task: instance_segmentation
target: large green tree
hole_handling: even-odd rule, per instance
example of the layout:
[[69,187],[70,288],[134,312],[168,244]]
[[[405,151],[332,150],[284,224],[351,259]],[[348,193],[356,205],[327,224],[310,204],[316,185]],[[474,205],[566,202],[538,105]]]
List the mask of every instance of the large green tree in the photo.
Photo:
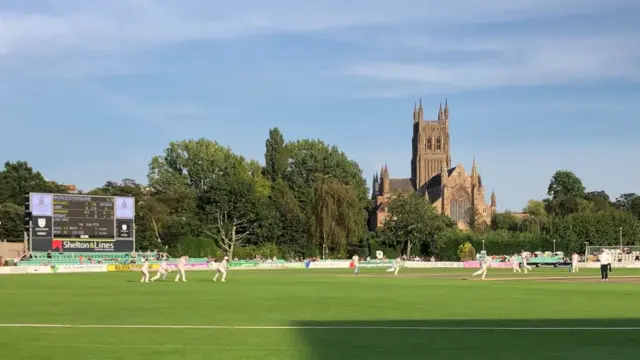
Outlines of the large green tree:
[[328,176],[318,175],[313,185],[311,212],[311,233],[315,244],[327,246],[330,250],[344,255],[348,243],[358,242],[364,233],[366,224],[366,212],[358,198],[357,190],[351,185],[346,185]]
[[357,197],[364,209],[368,204],[368,200],[366,184],[362,171],[358,164],[349,158],[335,146],[330,146],[319,140],[312,140],[306,139],[288,143],[287,147],[289,154],[289,167],[285,175],[285,179],[292,189],[299,200],[306,204],[310,204],[312,199],[312,191],[315,182],[320,178],[316,175],[328,176],[342,184],[352,186],[356,192]]
[[564,197],[572,198],[576,199],[585,197],[585,188],[580,179],[572,172],[568,170],[558,170],[553,175],[547,190],[547,194],[554,200]]
[[401,247],[406,255],[411,255],[414,246],[426,253],[433,254],[437,254],[439,244],[436,240],[437,234],[445,230],[454,226],[453,222],[449,217],[437,214],[430,203],[423,197],[416,193],[399,194],[389,203],[388,208],[389,218],[384,224],[383,232],[387,243],[397,248]]
[[158,200],[168,208],[171,214],[168,222],[171,235],[178,239],[172,246],[182,253],[191,248],[184,242],[192,242],[203,237],[216,238],[217,244],[228,254],[232,256],[234,249],[252,239],[263,219],[265,201],[270,191],[269,183],[265,180],[261,166],[256,161],[248,161],[243,157],[232,152],[230,148],[222,146],[216,142],[205,139],[171,142],[163,155],[156,157],[151,162],[149,178],[150,187]]
[[60,193],[65,193],[67,192],[65,187],[53,181],[47,181],[40,172],[34,170],[27,162],[20,161],[14,162],[5,162],[3,170],[0,173],[0,203],[9,203],[20,206],[24,205],[24,196],[31,192]]

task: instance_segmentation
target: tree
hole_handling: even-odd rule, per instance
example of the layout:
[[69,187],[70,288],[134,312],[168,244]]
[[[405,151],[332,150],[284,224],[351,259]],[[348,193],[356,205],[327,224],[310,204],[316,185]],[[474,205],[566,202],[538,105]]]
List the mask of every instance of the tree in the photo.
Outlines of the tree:
[[24,208],[20,206],[9,203],[0,203],[0,241],[4,240],[11,241],[23,241],[23,230]]
[[349,158],[335,146],[330,146],[319,140],[305,140],[287,143],[287,150],[289,154],[289,167],[285,175],[285,180],[293,191],[297,199],[304,204],[310,204],[312,199],[311,189],[313,189],[314,182],[320,178],[316,175],[329,176],[341,184],[353,186],[363,209],[368,205],[366,182],[362,175],[362,171],[357,163]]
[[272,182],[282,178],[289,165],[289,158],[283,135],[278,128],[269,129],[269,135],[265,145],[265,176]]
[[640,195],[633,193],[623,193],[616,199],[615,204],[617,207],[632,214],[640,219]]
[[604,191],[590,191],[585,194],[585,199],[593,204],[593,207],[598,211],[605,211],[609,210],[612,206],[609,195]]
[[271,206],[276,217],[270,234],[281,248],[287,248],[288,253],[304,254],[308,252],[311,257],[310,250],[309,234],[311,226],[305,212],[289,187],[282,179],[278,179],[273,183],[269,201],[269,205]]
[[564,195],[560,195],[554,199],[547,198],[542,201],[545,205],[545,210],[549,213],[555,216],[565,216],[572,213],[578,212],[584,205],[585,200],[580,198],[576,198]]
[[52,181],[47,181],[40,172],[35,171],[27,162],[21,161],[15,162],[5,162],[3,171],[0,172],[0,203],[9,203],[23,207],[24,200],[24,196],[31,192],[58,193],[67,193],[66,189],[64,186]]
[[358,200],[356,192],[352,186],[342,184],[338,181],[328,176],[317,175],[313,188],[311,208],[311,234],[316,245],[324,245],[335,252],[342,253],[346,248],[347,243],[358,241],[363,234],[366,224],[366,212]]
[[[251,224],[259,222],[261,214],[264,210],[263,201],[270,191],[268,182],[263,178],[261,166],[254,161],[247,161],[243,157],[233,153],[228,147],[223,147],[216,142],[205,139],[171,142],[163,155],[153,158],[150,166],[149,179],[150,191],[155,199],[165,206],[170,214],[166,222],[164,237],[168,239],[170,246],[175,249],[185,249],[190,247],[181,245],[186,241],[192,241],[207,232],[214,233],[220,230],[219,215],[233,223],[241,220]],[[225,225],[225,238],[229,231]]]
[[471,243],[467,242],[466,242],[459,246],[458,250],[458,254],[459,260],[464,261],[471,261],[475,260],[476,256],[476,252]]
[[218,240],[219,245],[230,258],[233,258],[234,249],[238,246],[242,244],[245,239],[250,235],[252,230],[255,226],[255,223],[251,224],[245,219],[240,218],[242,215],[237,214],[230,217],[227,211],[217,211],[216,215],[217,223],[217,232],[215,232],[204,230],[206,234]]
[[540,232],[548,226],[549,222],[549,216],[545,209],[545,204],[541,201],[531,199],[533,200],[529,200],[527,205],[522,211],[527,215],[521,220],[521,229],[536,232]]
[[566,170],[559,170],[553,175],[547,190],[547,193],[553,201],[563,197],[576,199],[585,197],[585,188],[582,183],[582,182],[573,172]]
[[422,246],[429,253],[435,254],[437,248],[436,239],[436,235],[446,229],[454,226],[453,221],[448,217],[443,215],[437,214],[429,202],[423,197],[416,193],[409,194],[398,194],[388,205],[389,218],[384,225],[383,232],[388,243],[396,247],[400,246],[404,249],[407,256],[411,255],[411,250],[414,245]]
[[544,203],[541,201],[532,199],[528,201],[527,205],[523,210],[523,212],[527,214],[528,216],[539,217],[547,217],[548,215],[545,209]]
[[603,200],[607,202],[610,202],[610,197],[605,191],[601,190],[599,191],[590,191],[585,193],[585,199],[592,201],[599,199]]
[[491,229],[495,231],[500,230],[517,231],[521,230],[521,221],[513,213],[509,212],[502,213],[496,213],[492,215],[491,224]]

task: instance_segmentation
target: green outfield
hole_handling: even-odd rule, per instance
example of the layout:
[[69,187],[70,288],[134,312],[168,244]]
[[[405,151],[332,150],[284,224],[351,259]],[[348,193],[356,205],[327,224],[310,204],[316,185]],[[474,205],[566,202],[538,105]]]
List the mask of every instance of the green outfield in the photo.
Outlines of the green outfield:
[[397,278],[387,274],[384,269],[366,269],[358,279],[348,270],[290,270],[230,271],[227,283],[212,283],[212,272],[188,272],[188,283],[161,282],[140,284],[138,272],[91,274],[14,275],[0,276],[0,358],[46,360],[153,359],[168,360],[215,359],[228,360],[251,359],[430,359],[559,359],[576,360],[631,359],[640,354],[640,269],[614,270],[608,283],[600,282],[597,269],[584,269],[578,274],[569,274],[566,269],[536,269],[530,274],[513,274],[511,270],[489,269],[488,282],[470,278],[471,269],[402,270]]

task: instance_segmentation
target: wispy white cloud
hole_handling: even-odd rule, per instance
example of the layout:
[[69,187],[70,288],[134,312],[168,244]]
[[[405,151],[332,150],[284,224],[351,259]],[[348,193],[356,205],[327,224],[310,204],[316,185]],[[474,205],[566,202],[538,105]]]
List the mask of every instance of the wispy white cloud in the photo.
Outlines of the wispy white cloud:
[[[428,60],[417,62],[387,61],[370,61],[358,63],[347,68],[345,72],[349,75],[377,80],[387,83],[392,83],[391,90],[377,90],[372,95],[393,97],[405,90],[411,90],[419,86],[437,89],[441,92],[510,86],[559,84],[574,81],[600,80],[604,78],[615,78],[636,81],[640,80],[640,48],[629,45],[639,41],[640,31],[636,34],[624,34],[595,37],[522,37],[506,39],[496,38],[470,38],[460,41],[453,41],[447,46],[432,46],[425,57],[433,59],[434,53],[444,53],[453,49],[464,52],[464,61],[444,61]],[[412,46],[420,45],[413,42]]]
[[499,0],[492,1],[462,0],[451,2],[419,0],[327,0],[320,2],[281,0],[192,1],[188,2],[141,0],[107,0],[97,1],[57,0],[41,10],[23,11],[0,10],[0,55],[23,53],[54,53],[66,51],[113,51],[132,50],[189,40],[226,39],[246,36],[293,32],[304,32],[366,26],[416,23],[449,26],[457,24],[508,21],[539,17],[565,15],[594,11],[623,2],[623,0]]
[[[0,75],[73,77],[121,75],[143,72],[172,71],[167,68],[141,64],[134,54],[189,41],[224,41],[255,36],[322,32],[346,39],[355,37],[363,45],[362,51],[349,57],[350,63],[335,72],[367,81],[366,90],[353,92],[357,97],[398,97],[431,88],[441,92],[516,85],[545,84],[608,77],[632,77],[640,72],[639,50],[631,45],[639,34],[615,34],[597,37],[478,37],[468,32],[468,26],[504,23],[616,11],[629,13],[640,10],[640,3],[632,0],[461,0],[450,2],[435,0],[337,0],[313,1],[279,0],[193,1],[181,2],[165,0],[109,0],[93,1],[70,0],[18,2],[21,7],[0,4]],[[454,61],[440,59],[451,52],[460,53]],[[309,65],[305,71],[319,73],[326,70]],[[366,28],[358,39],[350,29]],[[383,58],[372,55],[374,48],[385,54]]]

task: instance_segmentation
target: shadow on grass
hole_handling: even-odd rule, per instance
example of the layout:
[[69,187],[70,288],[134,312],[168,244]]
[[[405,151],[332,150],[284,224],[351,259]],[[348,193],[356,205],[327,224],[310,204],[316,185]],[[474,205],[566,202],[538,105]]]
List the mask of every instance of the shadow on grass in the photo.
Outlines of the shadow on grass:
[[290,324],[296,327],[298,339],[307,349],[307,359],[314,360],[347,359],[384,359],[389,360],[412,359],[493,359],[554,359],[575,360],[631,359],[640,354],[640,318],[612,319],[494,320],[443,320],[335,321],[295,321]]

